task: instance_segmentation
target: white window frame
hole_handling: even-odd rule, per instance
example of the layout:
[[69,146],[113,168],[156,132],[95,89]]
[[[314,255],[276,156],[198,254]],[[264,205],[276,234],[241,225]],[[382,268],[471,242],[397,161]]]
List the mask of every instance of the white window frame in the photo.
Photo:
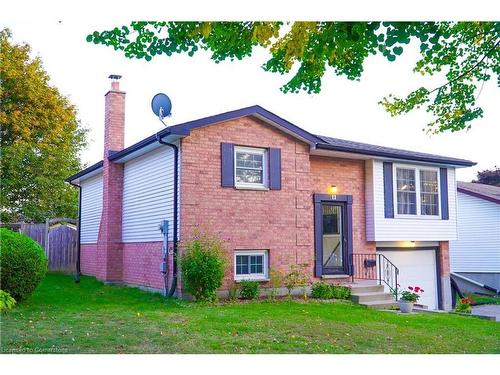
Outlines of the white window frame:
[[[268,250],[234,250],[234,277],[235,281],[250,280],[260,281],[264,281],[268,280],[268,271],[269,267],[268,256]],[[249,273],[244,275],[237,275],[236,270],[236,257],[241,255],[246,256],[263,256],[263,273],[253,273],[255,274],[250,273],[250,267],[249,269]]]
[[[441,219],[442,212],[441,211],[441,195],[440,174],[440,170],[436,167],[411,165],[405,164],[393,164],[393,196],[394,218],[406,218],[431,219]],[[397,169],[410,169],[415,171],[416,214],[398,214],[397,187]],[[437,193],[438,197],[438,215],[422,215],[421,210],[421,194],[420,175],[420,171],[431,171],[436,172],[438,191]]]
[[[268,150],[264,148],[249,147],[239,146],[234,146],[234,179],[236,188],[249,189],[253,189],[268,190],[268,169],[269,171],[268,162]],[[237,161],[237,152],[242,152],[259,155],[262,155],[263,164],[262,175],[262,183],[245,183],[236,181]]]

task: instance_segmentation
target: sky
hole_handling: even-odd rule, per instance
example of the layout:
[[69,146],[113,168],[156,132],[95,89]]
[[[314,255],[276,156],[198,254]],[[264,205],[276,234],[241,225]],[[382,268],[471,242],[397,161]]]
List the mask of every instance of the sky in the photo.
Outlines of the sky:
[[477,103],[484,109],[484,117],[473,122],[471,130],[430,136],[424,130],[431,117],[422,110],[392,118],[377,102],[390,93],[404,95],[423,85],[432,88],[445,82],[443,77],[423,77],[411,71],[418,56],[418,44],[411,44],[401,57],[392,63],[380,56],[370,57],[365,63],[365,70],[359,82],[335,76],[332,70],[327,70],[320,94],[284,94],[278,89],[292,77],[266,72],[260,66],[270,57],[264,49],[255,50],[251,58],[240,61],[215,64],[207,53],[199,53],[192,57],[182,55],[162,56],[151,61],[131,60],[109,47],[91,44],[85,41],[86,35],[96,30],[111,29],[141,18],[133,12],[115,17],[92,16],[92,9],[86,9],[81,16],[74,9],[61,8],[46,18],[37,13],[0,13],[0,26],[11,29],[15,42],[25,42],[31,45],[33,56],[40,56],[53,84],[76,106],[80,122],[89,129],[89,145],[81,156],[84,163],[89,165],[102,159],[104,111],[104,96],[110,85],[109,74],[122,74],[121,88],[127,92],[125,142],[128,146],[162,129],[162,125],[150,110],[150,100],[157,92],[164,92],[171,98],[173,105],[171,117],[166,120],[171,125],[257,104],[312,133],[369,143],[472,160],[478,163],[475,167],[458,169],[458,180],[469,181],[475,178],[477,171],[492,168],[500,163],[498,144],[500,137],[500,91],[493,80],[485,84]]

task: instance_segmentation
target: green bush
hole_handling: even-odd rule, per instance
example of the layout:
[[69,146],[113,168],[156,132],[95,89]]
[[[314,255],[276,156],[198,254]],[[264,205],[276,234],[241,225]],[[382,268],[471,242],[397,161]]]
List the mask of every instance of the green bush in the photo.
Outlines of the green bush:
[[317,282],[312,285],[312,287],[311,294],[312,298],[321,299],[329,299],[333,298],[332,288],[329,284],[322,282]]
[[260,288],[259,282],[255,281],[253,281],[245,280],[240,282],[240,294],[241,298],[250,300],[255,299],[259,296]]
[[268,289],[268,296],[271,300],[275,300],[281,287],[283,283],[283,277],[282,273],[278,270],[274,269],[270,269],[269,272],[270,281],[269,282],[270,286]]
[[319,299],[344,299],[346,300],[350,298],[351,293],[351,289],[345,286],[339,285],[333,285],[322,282],[318,282],[313,284],[312,288],[311,297]]
[[237,300],[239,288],[239,286],[235,284],[232,285],[228,287],[228,299],[233,302]]
[[0,290],[0,311],[6,310],[10,310],[16,303],[15,299],[8,293],[2,290]]
[[221,286],[227,263],[224,253],[223,244],[221,239],[206,233],[196,235],[194,239],[185,243],[185,250],[180,261],[182,272],[182,278],[186,291],[192,295],[198,301],[214,301],[217,299],[216,290]]
[[351,294],[351,290],[349,287],[338,285],[331,285],[332,294],[333,298],[338,299],[342,299],[346,300],[350,298]]
[[5,228],[0,228],[0,254],[1,288],[12,296],[15,300],[19,302],[29,297],[39,284],[46,274],[48,269],[48,262],[43,249],[40,245],[29,237],[20,233],[14,232]]
[[[284,286],[288,289],[288,296],[291,297],[293,289],[300,287],[305,287],[309,281],[307,276],[304,273],[304,269],[306,265],[302,265],[291,264],[289,267],[289,272],[284,276],[283,281]],[[305,292],[304,295],[305,297]]]

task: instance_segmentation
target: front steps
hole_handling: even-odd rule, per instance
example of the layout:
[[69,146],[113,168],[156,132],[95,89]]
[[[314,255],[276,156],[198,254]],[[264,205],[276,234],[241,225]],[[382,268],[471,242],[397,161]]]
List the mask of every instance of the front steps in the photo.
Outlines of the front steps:
[[397,309],[398,305],[391,294],[384,291],[384,285],[379,285],[351,284],[351,300],[356,303],[366,306],[370,308],[381,309]]

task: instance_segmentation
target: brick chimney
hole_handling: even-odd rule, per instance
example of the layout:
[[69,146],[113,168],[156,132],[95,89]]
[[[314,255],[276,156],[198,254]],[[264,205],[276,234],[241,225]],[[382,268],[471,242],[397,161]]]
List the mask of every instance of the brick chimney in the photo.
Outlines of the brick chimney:
[[122,252],[122,207],[123,185],[123,165],[114,163],[108,160],[108,156],[114,152],[122,150],[124,146],[125,102],[125,92],[121,91],[119,85],[120,75],[110,75],[111,83],[111,88],[105,95],[104,153],[103,162],[103,207],[97,245],[96,274],[98,279],[110,282],[122,280],[123,259]]

